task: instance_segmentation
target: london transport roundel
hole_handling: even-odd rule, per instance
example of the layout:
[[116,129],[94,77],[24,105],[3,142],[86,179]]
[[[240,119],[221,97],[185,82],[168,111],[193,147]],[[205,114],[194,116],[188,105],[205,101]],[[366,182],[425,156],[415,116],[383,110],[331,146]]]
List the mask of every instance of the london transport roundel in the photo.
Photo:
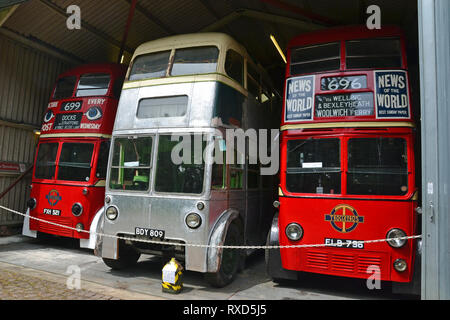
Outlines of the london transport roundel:
[[45,196],[47,199],[49,204],[52,206],[56,205],[61,199],[62,199],[57,190],[53,189]]
[[330,214],[325,214],[325,221],[328,221],[334,229],[342,233],[347,233],[353,231],[357,227],[359,223],[364,223],[364,217],[359,215],[356,210],[352,207],[348,205],[344,204],[340,204],[333,208]]

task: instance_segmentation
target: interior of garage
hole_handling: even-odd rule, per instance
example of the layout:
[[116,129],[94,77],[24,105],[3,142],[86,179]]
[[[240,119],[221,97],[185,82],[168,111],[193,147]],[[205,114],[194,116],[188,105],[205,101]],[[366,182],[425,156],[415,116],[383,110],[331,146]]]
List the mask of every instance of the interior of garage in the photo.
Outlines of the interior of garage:
[[[279,92],[283,92],[285,65],[269,36],[273,34],[283,51],[291,38],[306,32],[338,26],[355,25],[365,25],[369,15],[366,11],[369,5],[378,5],[381,10],[381,25],[399,25],[406,33],[408,60],[412,89],[413,109],[416,119],[420,119],[420,90],[419,25],[420,7],[416,1],[406,0],[239,0],[193,0],[189,1],[161,0],[99,0],[95,1],[83,0],[12,0],[0,2],[0,165],[0,192],[8,190],[0,200],[0,204],[22,212],[25,211],[31,177],[25,173],[32,165],[41,122],[57,75],[77,65],[98,62],[120,62],[128,64],[135,48],[144,42],[171,35],[212,31],[227,33],[245,46],[255,61],[267,70]],[[74,4],[80,7],[81,29],[69,29],[66,23],[71,14],[67,9]],[[21,224],[22,217],[6,212],[0,212],[0,226],[16,226]],[[12,188],[8,188],[22,175],[26,176]],[[418,138],[422,134],[418,125]]]
[[[0,161],[12,165],[20,165],[19,170],[4,171],[0,178],[0,190],[4,190],[14,182],[18,176],[32,164],[39,129],[56,76],[74,66],[86,63],[109,62],[128,63],[135,48],[144,42],[176,34],[204,32],[225,32],[244,45],[255,61],[267,70],[279,92],[283,91],[285,64],[271,40],[269,35],[273,35],[283,51],[290,39],[302,33],[337,26],[365,24],[369,16],[366,11],[369,4],[376,4],[381,8],[381,25],[398,25],[406,31],[410,66],[414,80],[418,80],[417,23],[417,5],[410,0],[387,1],[346,0],[343,6],[341,2],[325,0],[318,1],[252,0],[241,1],[233,0],[155,1],[145,0],[87,1],[40,0],[18,1],[2,1],[0,24],[0,65],[2,71],[0,75],[0,150]],[[17,210],[24,211],[30,179],[26,177],[5,195],[0,202]],[[79,8],[81,29],[68,29],[67,23],[73,13],[69,7],[75,3]],[[9,213],[2,213],[0,221],[5,225],[20,223],[21,218]],[[412,86],[418,89],[417,82]]]

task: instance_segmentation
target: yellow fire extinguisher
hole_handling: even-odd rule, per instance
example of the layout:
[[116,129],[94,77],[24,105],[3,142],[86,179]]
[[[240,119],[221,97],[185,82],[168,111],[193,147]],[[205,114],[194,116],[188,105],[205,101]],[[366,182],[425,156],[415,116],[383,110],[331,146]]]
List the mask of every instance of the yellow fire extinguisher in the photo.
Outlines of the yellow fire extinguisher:
[[173,257],[162,269],[162,291],[169,293],[180,293],[183,287],[183,278],[182,280],[183,272],[182,274],[183,269],[182,265]]

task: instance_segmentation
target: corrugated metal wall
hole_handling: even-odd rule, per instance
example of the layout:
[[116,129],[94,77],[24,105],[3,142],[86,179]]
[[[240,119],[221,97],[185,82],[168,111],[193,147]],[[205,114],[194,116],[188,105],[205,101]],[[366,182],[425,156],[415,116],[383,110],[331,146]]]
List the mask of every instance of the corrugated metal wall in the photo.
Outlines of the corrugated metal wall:
[[421,101],[422,175],[422,235],[423,243],[422,266],[422,299],[437,300],[435,299],[450,300],[450,199],[449,195],[450,177],[450,149],[449,145],[450,135],[450,40],[449,36],[450,24],[450,0],[418,0],[419,11],[419,33]]
[[[22,163],[28,167],[32,166],[37,138],[32,129],[39,129],[48,101],[55,80],[60,73],[71,67],[68,63],[12,40],[5,36],[0,34],[0,161]],[[17,184],[0,202],[1,205],[23,212],[26,210],[26,204],[29,194],[30,175]],[[1,210],[0,215],[0,225],[20,224],[22,220],[20,216]],[[18,176],[6,176],[0,174],[0,192],[5,190]]]

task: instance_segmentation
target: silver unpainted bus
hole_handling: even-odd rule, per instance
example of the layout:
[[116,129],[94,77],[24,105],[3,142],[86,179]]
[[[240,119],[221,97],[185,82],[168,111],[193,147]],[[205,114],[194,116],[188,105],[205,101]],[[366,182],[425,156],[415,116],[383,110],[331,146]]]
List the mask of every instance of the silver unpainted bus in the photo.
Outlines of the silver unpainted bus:
[[[141,253],[174,256],[184,262],[185,269],[205,273],[206,278],[212,285],[220,287],[231,282],[251,250],[196,247],[188,244],[217,245],[263,245],[273,217],[272,204],[276,183],[274,177],[260,175],[260,164],[222,164],[201,161],[190,164],[174,164],[169,155],[178,141],[173,141],[172,135],[202,137],[199,141],[210,141],[229,128],[256,129],[277,128],[279,120],[278,99],[262,69],[254,64],[243,47],[227,35],[219,33],[205,33],[173,36],[145,43],[138,47],[133,56],[122,91],[113,131],[106,186],[105,209],[97,227],[99,233],[136,239],[149,239],[186,244],[178,246],[146,243],[130,240],[124,241],[109,237],[97,237],[95,253],[111,268],[119,269],[136,263]],[[211,159],[212,154],[205,152],[205,158]],[[239,155],[247,159],[249,154]]]

